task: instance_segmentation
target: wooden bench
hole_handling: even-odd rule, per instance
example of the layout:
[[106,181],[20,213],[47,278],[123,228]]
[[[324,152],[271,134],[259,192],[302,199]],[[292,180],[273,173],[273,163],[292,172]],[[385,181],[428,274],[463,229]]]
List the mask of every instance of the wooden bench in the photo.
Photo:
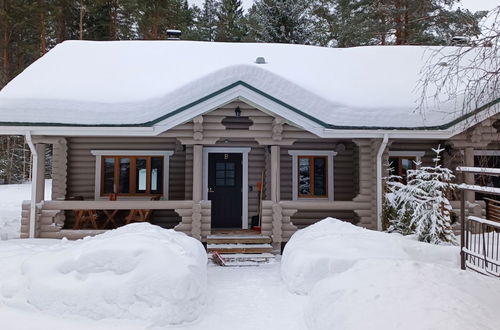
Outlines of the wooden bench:
[[486,218],[491,221],[500,222],[500,201],[489,198],[483,198],[486,202]]

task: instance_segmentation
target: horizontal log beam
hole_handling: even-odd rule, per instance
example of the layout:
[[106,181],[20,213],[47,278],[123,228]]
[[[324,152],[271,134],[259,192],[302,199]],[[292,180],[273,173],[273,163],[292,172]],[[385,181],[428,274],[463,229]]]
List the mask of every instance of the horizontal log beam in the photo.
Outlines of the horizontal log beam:
[[[193,201],[148,201],[143,201],[133,200],[127,201],[123,200],[119,201],[44,201],[42,206],[43,210],[119,210],[142,209],[160,210],[167,209],[190,209],[193,205]],[[210,201],[202,201],[202,208],[210,208]]]
[[[318,201],[307,200],[303,201],[280,201],[279,205],[287,209],[310,210],[347,210],[352,211],[362,209],[368,209],[371,207],[370,203],[364,203],[349,201]],[[272,207],[272,201],[263,201],[263,207]]]

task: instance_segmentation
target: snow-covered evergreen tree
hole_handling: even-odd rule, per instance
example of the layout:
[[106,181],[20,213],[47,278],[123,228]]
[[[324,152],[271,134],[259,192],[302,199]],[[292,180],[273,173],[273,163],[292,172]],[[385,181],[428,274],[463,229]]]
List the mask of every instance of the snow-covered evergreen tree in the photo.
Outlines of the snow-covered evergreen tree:
[[419,240],[435,244],[446,243],[456,244],[456,238],[451,227],[451,204],[445,195],[456,186],[451,182],[454,177],[451,170],[440,165],[440,153],[444,150],[439,147],[433,150],[436,154],[434,166],[426,167],[420,167],[415,170],[407,170],[407,185],[391,178],[387,182],[388,192],[385,209],[388,220],[390,224],[389,231],[398,232],[402,234],[415,234]]
[[311,2],[307,0],[257,0],[249,13],[250,21],[256,23],[250,25],[250,32],[257,41],[266,42],[284,43],[305,44],[311,39],[311,33],[313,29],[311,18]]

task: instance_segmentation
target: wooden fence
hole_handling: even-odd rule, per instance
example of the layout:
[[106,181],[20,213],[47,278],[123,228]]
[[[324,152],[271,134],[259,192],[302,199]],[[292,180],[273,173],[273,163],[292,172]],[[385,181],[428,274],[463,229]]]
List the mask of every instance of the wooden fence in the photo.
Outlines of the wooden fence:
[[[500,188],[461,184],[459,187],[461,192],[461,268],[464,269],[468,268],[483,274],[495,277],[500,277],[500,222],[496,221],[499,217],[498,207],[499,203],[493,199],[485,199],[489,208],[486,219],[473,216],[466,216],[465,197],[465,192],[469,191],[496,196],[500,196]],[[456,172],[479,175],[500,176],[500,169],[491,169],[468,167],[459,167]]]

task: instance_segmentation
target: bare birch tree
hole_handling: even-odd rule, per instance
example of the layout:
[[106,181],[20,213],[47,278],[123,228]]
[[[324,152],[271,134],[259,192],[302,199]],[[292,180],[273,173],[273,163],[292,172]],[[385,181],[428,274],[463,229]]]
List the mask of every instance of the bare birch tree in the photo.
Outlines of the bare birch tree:
[[456,42],[465,44],[455,47],[429,48],[430,55],[426,64],[422,71],[421,79],[418,86],[421,93],[419,108],[424,114],[429,108],[429,103],[446,100],[456,103],[456,111],[462,115],[467,114],[475,115],[485,111],[495,112],[500,107],[500,6],[489,12],[482,24],[482,34],[474,40],[460,37],[455,38]]

